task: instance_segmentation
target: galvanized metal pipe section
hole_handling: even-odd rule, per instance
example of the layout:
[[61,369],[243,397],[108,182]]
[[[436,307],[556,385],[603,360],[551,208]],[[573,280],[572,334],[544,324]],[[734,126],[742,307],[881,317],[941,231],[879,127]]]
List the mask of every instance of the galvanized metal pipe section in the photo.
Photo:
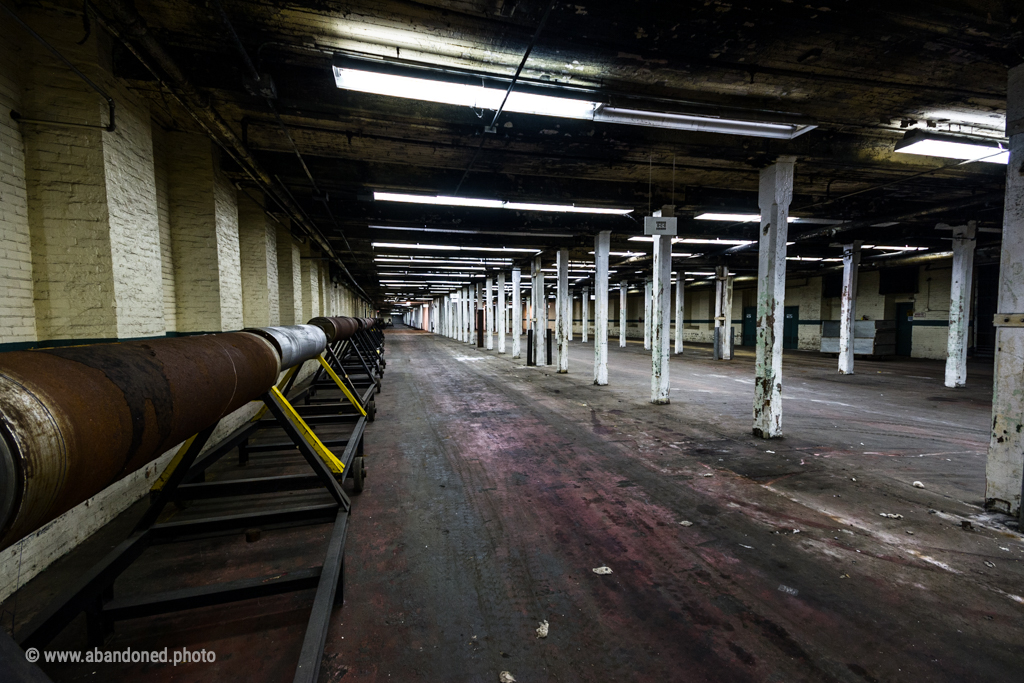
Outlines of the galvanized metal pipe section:
[[0,550],[8,546],[145,465],[169,449],[270,390],[282,370],[318,356],[327,344],[379,325],[375,319],[322,318],[309,325],[263,328],[230,333],[6,353],[0,354]]

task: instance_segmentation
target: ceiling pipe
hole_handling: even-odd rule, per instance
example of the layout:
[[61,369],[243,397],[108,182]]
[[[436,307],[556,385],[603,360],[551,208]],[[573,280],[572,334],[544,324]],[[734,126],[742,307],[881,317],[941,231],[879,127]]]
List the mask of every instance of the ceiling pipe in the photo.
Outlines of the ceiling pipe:
[[[131,0],[102,0],[102,4],[114,17],[119,30],[114,33],[129,49],[176,97],[179,102],[197,121],[209,136],[219,144],[275,202],[289,213],[321,250],[331,256],[366,301],[372,305],[372,299],[361,287],[338,256],[328,240],[312,222],[282,184],[265,171],[227,122],[210,103],[208,98],[193,85],[165,49],[148,32],[147,26]],[[150,60],[156,63],[168,78],[162,80],[150,64]],[[103,20],[104,26],[110,27],[110,20]]]

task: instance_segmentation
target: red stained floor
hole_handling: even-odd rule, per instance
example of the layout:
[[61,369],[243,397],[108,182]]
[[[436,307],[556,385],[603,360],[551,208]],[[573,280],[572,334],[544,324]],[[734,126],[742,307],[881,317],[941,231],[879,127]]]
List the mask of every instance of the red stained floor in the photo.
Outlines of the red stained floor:
[[[403,331],[389,335],[384,390],[377,398],[378,416],[365,436],[370,472],[366,492],[355,497],[346,553],[346,593],[329,635],[321,680],[489,682],[507,670],[519,681],[1018,681],[1024,658],[1024,543],[1017,532],[981,512],[992,370],[972,366],[967,389],[952,391],[942,387],[942,364],[928,361],[858,362],[856,376],[838,376],[834,359],[808,353],[787,354],[784,373],[786,439],[768,442],[750,437],[753,362],[750,354],[716,364],[705,347],[692,347],[671,362],[673,404],[649,405],[650,357],[638,344],[610,348],[610,386],[592,386],[592,346],[572,343],[568,376],[429,334]],[[290,681],[312,593],[120,624],[110,647],[190,646],[216,650],[216,664],[46,668],[55,680]],[[178,555],[147,554],[124,579],[124,590],[138,590],[316,565],[325,541],[324,529],[311,527],[295,532],[270,532],[255,544],[236,538],[209,539]],[[19,592],[19,622],[65,577],[116,540],[131,511]],[[65,648],[82,641],[79,624],[60,636]],[[257,460],[249,468],[288,468],[288,462]],[[542,640],[534,632],[541,620],[550,622],[550,635]],[[233,476],[227,459],[219,476]]]

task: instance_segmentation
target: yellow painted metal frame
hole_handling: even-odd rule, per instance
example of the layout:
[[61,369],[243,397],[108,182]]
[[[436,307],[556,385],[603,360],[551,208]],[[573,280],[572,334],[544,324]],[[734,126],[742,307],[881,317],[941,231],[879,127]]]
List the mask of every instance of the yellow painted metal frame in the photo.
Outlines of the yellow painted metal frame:
[[350,402],[358,409],[362,416],[367,416],[367,412],[363,407],[360,402],[352,393],[321,354],[318,358],[319,362],[324,369]]
[[344,465],[330,450],[326,448],[313,431],[304,421],[278,388],[274,386],[270,391],[272,397],[284,411],[287,418],[296,428],[305,441],[310,445],[317,454],[328,466],[333,473],[340,474],[344,472]]
[[196,434],[187,439],[178,450],[160,476],[151,487],[151,491],[160,492],[181,461],[184,455],[192,445],[198,435]]

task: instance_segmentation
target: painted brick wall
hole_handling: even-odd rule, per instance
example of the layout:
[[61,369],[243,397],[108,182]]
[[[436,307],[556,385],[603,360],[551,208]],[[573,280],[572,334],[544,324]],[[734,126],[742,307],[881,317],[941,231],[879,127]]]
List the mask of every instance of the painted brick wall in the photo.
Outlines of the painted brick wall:
[[[26,124],[21,127],[25,144],[25,168],[32,255],[37,334],[39,339],[62,338],[109,338],[117,335],[114,281],[104,165],[103,136],[110,134],[101,131]],[[38,43],[26,41],[22,114],[30,117],[98,125],[106,123],[106,113],[100,97]],[[93,39],[80,47],[67,39],[66,26],[70,20],[52,17],[40,12],[25,12],[22,16],[69,59],[98,79],[96,43]]]
[[163,294],[163,309],[165,329],[169,332],[177,332],[175,279],[170,217],[170,198],[167,141],[166,133],[154,123],[151,127],[154,155],[154,174],[160,242],[161,260],[161,282]]
[[[19,126],[6,114],[0,117],[0,267],[3,273],[3,287],[0,296],[0,343],[32,341],[36,340],[34,293],[25,171],[25,147]],[[22,109],[22,89],[21,76],[24,66],[21,58],[24,47],[22,38],[9,34],[0,43],[0,112]]]
[[319,261],[311,260],[312,254],[307,244],[301,245],[300,252],[301,256],[308,257],[300,260],[301,270],[302,307],[301,319],[303,323],[319,315],[320,305]]
[[278,325],[280,315],[278,300],[276,232],[261,205],[245,194],[239,194],[239,205],[238,209],[243,315],[244,327]]
[[179,332],[203,332],[236,330],[242,327],[241,279],[236,190],[219,170],[219,163],[212,143],[207,137],[185,133],[169,133],[167,139],[169,152],[170,218],[177,301],[177,326]]
[[280,319],[280,324],[285,325],[301,324],[306,321],[302,319],[301,253],[298,245],[287,227],[278,225],[277,230],[277,255]]
[[[822,281],[820,277],[787,281],[785,300],[785,306],[798,306],[800,320],[821,320],[821,305]],[[799,325],[798,348],[816,351],[820,349],[821,333],[821,324]]]
[[237,191],[229,179],[221,172],[219,159],[220,149],[214,149],[214,195],[220,290],[221,330],[226,331],[243,329],[243,314],[240,249],[239,245]]

